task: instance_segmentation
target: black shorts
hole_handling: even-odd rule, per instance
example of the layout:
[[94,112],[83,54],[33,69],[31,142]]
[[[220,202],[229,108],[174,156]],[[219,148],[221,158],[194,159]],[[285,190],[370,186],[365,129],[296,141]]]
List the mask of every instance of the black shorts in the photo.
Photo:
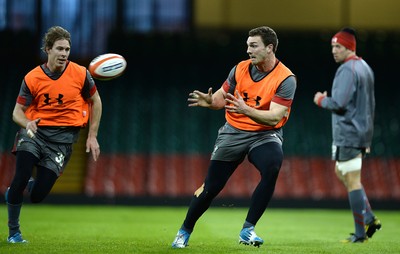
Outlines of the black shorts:
[[60,143],[50,142],[43,139],[38,135],[33,138],[29,137],[25,129],[20,129],[16,136],[13,152],[26,151],[31,153],[39,159],[38,165],[49,169],[56,173],[57,176],[60,176],[63,172],[71,156],[72,152],[72,144],[68,143]]
[[341,146],[337,146],[333,145],[332,148],[332,160],[339,161],[347,161],[352,159],[356,157],[361,154],[363,155],[361,156],[365,156],[367,148],[358,148]]
[[250,151],[256,147],[264,144],[270,142],[275,142],[282,146],[282,138],[281,134],[277,130],[273,130],[254,132],[245,131],[235,128],[226,122],[225,125],[220,128],[218,132],[218,136],[216,140],[213,152],[211,156],[211,160],[228,161],[243,161],[245,157]]

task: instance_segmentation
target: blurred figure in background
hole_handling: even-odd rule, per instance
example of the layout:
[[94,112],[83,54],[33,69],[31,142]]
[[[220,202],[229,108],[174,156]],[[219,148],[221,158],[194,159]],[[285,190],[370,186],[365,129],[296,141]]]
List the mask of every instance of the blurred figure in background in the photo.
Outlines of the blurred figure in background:
[[172,244],[172,248],[183,248],[187,246],[189,238],[197,221],[210,206],[211,202],[221,191],[230,177],[247,156],[249,161],[254,165],[261,175],[260,181],[253,193],[249,210],[239,235],[239,243],[260,247],[264,241],[255,234],[255,227],[268,205],[274,192],[276,183],[283,159],[283,153],[282,149],[283,135],[282,128],[288,120],[297,84],[295,75],[281,62],[275,56],[278,44],[278,39],[274,29],[264,26],[249,30],[247,42],[247,52],[250,59],[241,62],[234,66],[220,89],[214,93],[210,87],[207,94],[196,90],[189,94],[189,107],[199,106],[214,109],[225,109],[226,124],[219,129],[217,140],[212,153],[207,175],[202,186],[196,190],[192,199],[185,219]]
[[361,178],[362,160],[369,151],[373,137],[375,102],[374,91],[374,73],[368,64],[361,58],[356,55],[356,42],[355,31],[350,28],[344,28],[333,36],[331,41],[333,58],[340,65],[336,72],[331,93],[331,97],[327,97],[327,92],[317,92],[314,97],[314,103],[320,107],[328,110],[332,112],[332,133],[333,137],[332,152],[332,159],[336,161],[335,173],[346,188],[348,192],[348,197],[354,220],[355,232],[348,238],[342,241],[352,243],[361,243],[372,237],[375,232],[381,228],[381,223],[372,211],[366,194],[361,182]]
[[[48,195],[59,176],[63,173],[72,153],[72,144],[77,141],[80,129],[90,122],[88,137],[86,143],[86,151],[91,152],[94,160],[98,159],[100,152],[97,136],[102,110],[101,100],[93,79],[86,68],[68,60],[71,47],[71,40],[70,33],[62,27],[55,26],[50,28],[44,36],[42,50],[47,54],[47,62],[31,70],[23,79],[18,97],[13,112],[13,121],[22,127],[17,133],[13,150],[16,156],[16,170],[12,182],[5,194],[8,211],[9,243],[23,243],[28,242],[22,238],[19,222],[19,218],[23,200],[23,192],[28,185],[31,202],[39,203]],[[36,179],[32,178],[33,168],[36,167]]]

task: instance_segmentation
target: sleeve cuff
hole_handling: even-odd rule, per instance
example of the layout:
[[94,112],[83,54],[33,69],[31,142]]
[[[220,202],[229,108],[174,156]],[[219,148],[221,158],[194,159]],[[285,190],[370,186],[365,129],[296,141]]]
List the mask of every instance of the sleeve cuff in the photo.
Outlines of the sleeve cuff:
[[317,104],[319,107],[322,107],[322,100],[327,96],[322,96],[318,99]]

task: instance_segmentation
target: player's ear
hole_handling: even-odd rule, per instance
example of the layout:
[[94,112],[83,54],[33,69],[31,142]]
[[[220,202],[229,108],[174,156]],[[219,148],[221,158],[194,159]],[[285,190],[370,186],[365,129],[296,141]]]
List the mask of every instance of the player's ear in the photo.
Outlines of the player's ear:
[[273,52],[273,44],[270,44],[266,46],[267,52],[269,53]]

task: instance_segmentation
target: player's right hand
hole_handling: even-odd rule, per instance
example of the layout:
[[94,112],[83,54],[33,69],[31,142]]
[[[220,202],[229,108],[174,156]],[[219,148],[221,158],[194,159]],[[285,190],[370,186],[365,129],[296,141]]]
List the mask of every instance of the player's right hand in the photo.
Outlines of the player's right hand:
[[189,94],[188,102],[189,102],[188,106],[190,107],[197,106],[206,107],[210,107],[212,104],[212,96],[213,94],[211,86],[208,91],[208,93],[203,93],[197,90],[195,90]]
[[39,121],[40,123],[41,118],[37,118],[37,119],[27,122],[26,127],[27,134],[32,138],[34,138],[35,135],[37,131],[38,127],[37,128]]

